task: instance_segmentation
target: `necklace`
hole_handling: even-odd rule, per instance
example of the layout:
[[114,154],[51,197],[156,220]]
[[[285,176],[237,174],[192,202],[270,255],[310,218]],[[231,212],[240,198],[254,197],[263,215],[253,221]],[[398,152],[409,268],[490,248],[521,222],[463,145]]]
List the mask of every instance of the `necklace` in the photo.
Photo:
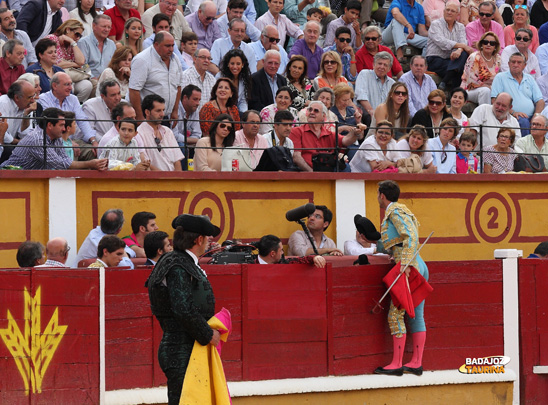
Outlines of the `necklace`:
[[482,53],[484,52],[480,52],[482,57],[483,57],[485,61],[490,62],[493,60],[493,56],[492,55],[490,59],[486,58],[484,54]]

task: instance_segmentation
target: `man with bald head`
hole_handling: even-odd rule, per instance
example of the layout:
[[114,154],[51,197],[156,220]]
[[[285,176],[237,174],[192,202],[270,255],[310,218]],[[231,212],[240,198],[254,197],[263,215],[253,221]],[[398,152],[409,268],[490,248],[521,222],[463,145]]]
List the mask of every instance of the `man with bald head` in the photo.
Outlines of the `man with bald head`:
[[26,81],[21,80],[13,82],[8,89],[7,94],[0,96],[0,154],[2,154],[4,144],[11,144],[29,125],[29,119],[23,119],[24,116],[29,114],[31,110],[30,107],[34,100],[35,89],[33,85]]
[[165,31],[160,31],[155,34],[153,46],[146,49],[133,58],[131,66],[131,76],[129,82],[129,96],[131,104],[135,109],[138,120],[144,120],[141,104],[142,99],[146,96],[152,94],[160,95],[165,101],[165,114],[164,121],[173,120],[173,125],[177,125],[178,113],[178,109],[180,100],[182,76],[182,67],[180,61],[174,54],[174,37],[169,33]]
[[250,44],[256,56],[257,62],[257,70],[264,68],[264,57],[267,50],[275,50],[279,52],[281,57],[281,62],[277,73],[283,76],[287,63],[290,61],[287,53],[283,47],[279,45],[280,41],[280,37],[277,28],[272,25],[267,25],[262,30],[259,40]]
[[192,13],[186,17],[188,23],[191,29],[198,37],[198,49],[204,48],[211,49],[214,41],[222,37],[219,26],[216,20],[217,8],[213,2],[209,1],[202,2],[197,11]]
[[35,267],[60,267],[62,268],[67,267],[66,262],[68,258],[68,254],[70,250],[67,240],[61,237],[56,237],[47,242],[46,249],[46,253],[47,259],[45,263]]

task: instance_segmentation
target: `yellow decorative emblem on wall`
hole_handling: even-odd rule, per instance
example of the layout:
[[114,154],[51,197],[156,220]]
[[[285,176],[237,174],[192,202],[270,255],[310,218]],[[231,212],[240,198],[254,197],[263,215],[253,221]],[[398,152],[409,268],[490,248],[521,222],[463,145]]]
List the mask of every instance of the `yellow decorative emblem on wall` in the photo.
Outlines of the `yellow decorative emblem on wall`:
[[42,392],[42,381],[55,352],[67,329],[68,325],[58,325],[58,308],[56,308],[42,335],[41,330],[41,314],[40,310],[41,300],[41,286],[37,290],[33,299],[25,286],[24,295],[24,332],[21,331],[9,310],[7,311],[8,327],[0,330],[0,335],[13,357],[24,382],[27,396],[29,392],[29,379],[33,394]]

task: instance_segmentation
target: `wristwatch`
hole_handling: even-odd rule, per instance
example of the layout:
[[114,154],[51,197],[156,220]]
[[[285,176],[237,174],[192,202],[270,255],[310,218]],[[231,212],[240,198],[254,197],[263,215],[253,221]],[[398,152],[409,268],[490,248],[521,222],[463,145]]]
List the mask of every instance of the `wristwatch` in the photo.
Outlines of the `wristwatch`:
[[78,45],[76,41],[74,41],[69,45],[72,47],[76,47]]

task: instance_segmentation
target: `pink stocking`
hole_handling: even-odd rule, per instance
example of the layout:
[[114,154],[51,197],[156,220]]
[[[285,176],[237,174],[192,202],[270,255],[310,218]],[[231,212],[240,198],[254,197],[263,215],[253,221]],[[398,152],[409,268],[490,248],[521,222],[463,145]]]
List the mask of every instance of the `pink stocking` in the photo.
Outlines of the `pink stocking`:
[[402,361],[405,348],[406,334],[404,334],[400,337],[396,337],[396,335],[393,335],[393,359],[391,363],[383,368],[389,370],[401,368],[402,366]]
[[411,361],[404,366],[412,368],[417,368],[421,366],[426,337],[426,332],[419,332],[412,334],[413,348],[413,355]]

